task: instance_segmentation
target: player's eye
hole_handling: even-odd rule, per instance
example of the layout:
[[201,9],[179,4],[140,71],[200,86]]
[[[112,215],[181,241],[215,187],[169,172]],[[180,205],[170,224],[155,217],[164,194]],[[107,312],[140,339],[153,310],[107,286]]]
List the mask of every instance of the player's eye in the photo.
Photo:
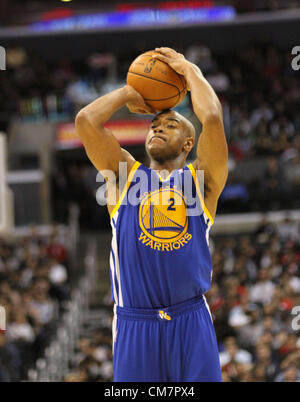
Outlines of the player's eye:
[[176,126],[174,125],[170,125],[170,124],[166,127],[171,128],[176,128]]

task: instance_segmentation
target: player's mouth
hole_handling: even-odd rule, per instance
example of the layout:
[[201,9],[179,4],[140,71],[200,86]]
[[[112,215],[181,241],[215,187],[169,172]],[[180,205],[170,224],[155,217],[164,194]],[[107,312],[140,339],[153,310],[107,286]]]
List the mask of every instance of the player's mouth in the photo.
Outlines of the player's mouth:
[[163,141],[166,142],[166,138],[160,135],[156,135],[152,136],[149,142],[149,145],[154,139],[158,139]]

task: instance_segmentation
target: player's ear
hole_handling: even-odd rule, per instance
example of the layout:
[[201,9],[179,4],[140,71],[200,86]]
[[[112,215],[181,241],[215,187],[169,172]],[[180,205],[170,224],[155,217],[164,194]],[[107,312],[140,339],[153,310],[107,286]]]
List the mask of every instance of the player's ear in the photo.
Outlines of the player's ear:
[[183,147],[183,151],[190,152],[194,145],[194,138],[190,137],[188,137],[187,139],[186,137]]

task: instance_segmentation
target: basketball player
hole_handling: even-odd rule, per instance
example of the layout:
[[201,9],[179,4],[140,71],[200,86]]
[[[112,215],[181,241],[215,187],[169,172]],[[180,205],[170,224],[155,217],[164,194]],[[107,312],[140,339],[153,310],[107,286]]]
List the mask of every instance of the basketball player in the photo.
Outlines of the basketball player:
[[[191,96],[194,111],[203,128],[197,146],[197,160],[185,167],[187,157],[194,145],[195,133],[193,125],[177,112],[170,110],[157,114],[152,121],[146,140],[146,151],[150,159],[150,167],[145,166],[135,160],[128,152],[121,148],[113,133],[103,126],[117,110],[126,104],[132,113],[155,113],[135,90],[127,85],[101,97],[81,110],[76,117],[76,129],[94,166],[100,171],[107,169],[114,172],[116,180],[107,179],[108,205],[113,235],[110,262],[110,271],[115,312],[113,333],[114,367],[114,381],[221,381],[221,375],[216,338],[209,310],[204,295],[211,286],[212,265],[208,244],[208,233],[215,216],[218,199],[227,179],[227,146],[223,126],[221,105],[215,93],[198,68],[171,48],[156,48],[156,58],[168,63],[174,70],[185,77]],[[186,204],[178,202],[183,199],[188,202],[189,195],[182,185],[184,177],[191,178],[192,186],[201,207],[196,215],[188,216]],[[126,197],[139,177],[146,177],[149,183],[146,192],[140,194],[139,203],[131,204]],[[124,188],[119,188],[120,179],[119,162],[127,162],[128,179]],[[204,198],[201,193],[196,170],[204,170]],[[169,193],[166,205],[160,205],[157,201],[167,189]],[[119,195],[118,201],[110,202],[111,195],[117,190]]]

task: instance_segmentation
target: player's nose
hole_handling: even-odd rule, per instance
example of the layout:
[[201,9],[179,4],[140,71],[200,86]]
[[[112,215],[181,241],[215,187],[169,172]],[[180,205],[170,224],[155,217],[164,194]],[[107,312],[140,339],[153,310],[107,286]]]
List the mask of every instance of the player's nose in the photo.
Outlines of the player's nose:
[[156,133],[162,133],[163,131],[164,130],[160,127],[158,127],[154,129],[153,132]]

